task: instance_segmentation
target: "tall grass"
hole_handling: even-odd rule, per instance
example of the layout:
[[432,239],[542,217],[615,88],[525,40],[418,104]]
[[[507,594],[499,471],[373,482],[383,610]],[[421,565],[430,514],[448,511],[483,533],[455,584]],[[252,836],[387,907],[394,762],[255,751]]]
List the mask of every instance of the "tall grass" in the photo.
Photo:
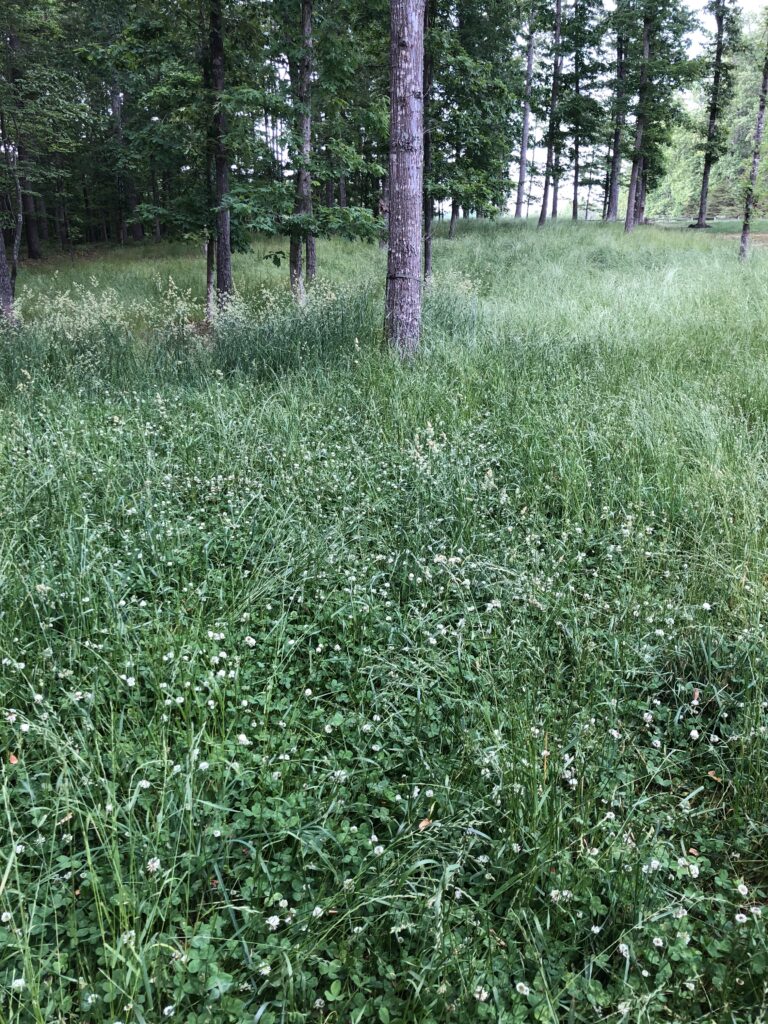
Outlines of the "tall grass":
[[739,267],[727,239],[641,230],[630,238],[593,225],[534,228],[465,224],[458,242],[440,241],[425,310],[425,353],[413,366],[398,366],[380,350],[381,255],[371,247],[323,246],[320,264],[332,268],[303,313],[261,279],[207,335],[196,329],[201,310],[170,259],[176,290],[147,281],[127,298],[116,282],[108,300],[90,286],[58,314],[56,294],[77,282],[39,283],[24,326],[3,339],[5,400],[0,415],[0,642],[5,692],[0,734],[4,836],[0,869],[0,1019],[10,1022],[291,1022],[754,1021],[766,1018],[766,547],[768,379],[764,256]]

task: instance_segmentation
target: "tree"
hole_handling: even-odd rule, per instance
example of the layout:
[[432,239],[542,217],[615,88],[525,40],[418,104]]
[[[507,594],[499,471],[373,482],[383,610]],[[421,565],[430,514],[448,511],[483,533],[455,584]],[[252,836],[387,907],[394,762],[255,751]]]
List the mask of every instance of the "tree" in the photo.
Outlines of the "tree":
[[740,36],[740,24],[737,8],[728,0],[710,0],[708,8],[715,18],[716,26],[714,51],[712,61],[712,76],[709,91],[709,108],[698,216],[696,228],[706,228],[710,177],[712,169],[724,150],[724,141],[722,125],[722,114],[732,92],[733,67],[729,57],[733,52]]
[[522,215],[528,166],[528,150],[530,126],[534,55],[536,34],[532,10],[528,20],[528,37],[526,55],[526,66],[525,89],[523,107],[518,180],[515,211],[515,218],[520,219]]
[[225,57],[222,0],[210,0],[209,16],[210,20],[210,56],[213,109],[213,131],[215,182],[216,234],[216,290],[219,303],[224,303],[234,289],[232,273],[230,209],[227,204],[229,189],[229,158],[226,135],[226,113],[224,107],[225,73]]
[[389,343],[401,358],[412,357],[419,349],[421,330],[421,260],[423,176],[423,116],[424,34],[425,0],[391,0],[390,57],[390,209],[386,307],[386,334]]
[[305,284],[302,274],[302,241],[306,239],[306,282],[311,281],[315,274],[315,256],[314,239],[305,223],[312,217],[311,172],[312,142],[311,87],[312,63],[312,22],[313,0],[301,0],[301,30],[298,46],[290,48],[289,65],[295,124],[294,128],[293,161],[295,184],[294,224],[290,238],[290,274],[292,291],[300,303],[305,300]]
[[765,121],[766,101],[768,94],[768,45],[765,53],[754,136],[754,145],[745,200],[745,210],[739,250],[739,257],[742,261],[747,258],[749,246],[752,214],[754,209],[763,135]]
[[556,137],[559,132],[559,116],[558,103],[560,80],[562,69],[561,36],[562,24],[562,5],[561,0],[555,0],[555,13],[553,41],[553,62],[549,106],[549,116],[547,134],[547,148],[542,205],[538,223],[540,227],[546,222],[548,211],[550,183],[555,171],[555,159]]

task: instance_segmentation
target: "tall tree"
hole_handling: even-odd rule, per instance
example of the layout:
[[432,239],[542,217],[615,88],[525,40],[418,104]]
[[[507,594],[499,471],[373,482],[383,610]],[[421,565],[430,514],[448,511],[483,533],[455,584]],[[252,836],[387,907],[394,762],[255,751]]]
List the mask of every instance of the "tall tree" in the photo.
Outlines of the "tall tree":
[[306,238],[306,280],[310,281],[315,273],[315,258],[314,241],[307,224],[312,214],[311,170],[312,143],[311,88],[312,62],[312,28],[313,0],[301,0],[301,30],[298,44],[288,58],[295,120],[295,140],[293,144],[293,158],[295,185],[294,222],[290,238],[290,268],[291,286],[295,296],[302,303],[305,298],[305,282],[302,270],[302,242]]
[[523,106],[518,180],[515,211],[515,218],[519,220],[522,216],[525,194],[525,190],[528,167],[528,150],[531,114],[531,104],[536,33],[532,8],[528,21],[528,36],[526,56],[526,65],[525,88]]
[[553,62],[549,106],[549,116],[547,134],[547,151],[545,164],[544,183],[542,205],[538,223],[540,227],[546,222],[548,211],[550,188],[550,183],[555,171],[555,158],[557,141],[556,137],[559,132],[559,111],[558,107],[560,78],[562,70],[561,36],[562,26],[562,0],[555,0],[555,14],[553,40]]
[[698,215],[695,227],[706,228],[710,177],[712,168],[722,154],[724,146],[722,123],[723,110],[730,96],[732,84],[732,65],[729,59],[738,40],[740,25],[737,8],[728,0],[711,0],[707,7],[715,19],[716,27],[709,98],[708,117]]
[[742,261],[747,258],[749,247],[752,215],[754,210],[764,128],[766,107],[766,100],[768,96],[768,45],[765,54],[754,135],[754,145],[745,199],[745,210],[739,250],[739,257]]
[[421,260],[423,177],[423,129],[424,21],[426,0],[391,0],[390,47],[390,215],[385,325],[388,342],[401,358],[411,357],[418,351],[421,334]]
[[211,78],[213,94],[213,119],[216,221],[216,289],[219,302],[223,303],[234,290],[232,270],[230,210],[228,206],[229,182],[229,157],[227,148],[226,129],[227,124],[224,99],[225,81],[225,50],[222,0],[210,0],[209,10]]

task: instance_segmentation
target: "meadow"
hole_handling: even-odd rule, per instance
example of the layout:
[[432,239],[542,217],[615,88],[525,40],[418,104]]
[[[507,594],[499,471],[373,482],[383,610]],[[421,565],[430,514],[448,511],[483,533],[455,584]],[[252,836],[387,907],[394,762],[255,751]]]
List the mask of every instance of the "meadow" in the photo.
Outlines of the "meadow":
[[768,252],[738,264],[734,240],[717,233],[561,223],[545,227],[463,221],[456,242],[438,237],[421,357],[403,366],[381,350],[384,255],[376,246],[340,241],[319,243],[320,278],[304,310],[295,310],[268,241],[234,260],[239,297],[209,330],[201,327],[202,254],[176,245],[77,255],[22,271],[21,325],[0,336],[0,803],[0,1020],[5,1024],[242,1024],[441,1024],[445,1022],[751,1022],[768,1020],[767,622],[768,606]]

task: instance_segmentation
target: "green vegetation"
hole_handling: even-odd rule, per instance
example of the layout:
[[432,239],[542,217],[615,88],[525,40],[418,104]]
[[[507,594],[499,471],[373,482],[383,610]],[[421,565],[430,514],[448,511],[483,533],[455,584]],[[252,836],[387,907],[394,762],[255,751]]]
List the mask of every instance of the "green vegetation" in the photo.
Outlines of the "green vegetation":
[[21,323],[0,338],[0,589],[2,859],[0,863],[0,1020],[9,1024],[367,1022],[756,1021],[766,1014],[766,651],[768,452],[768,257],[758,248],[745,266],[734,260],[734,242],[715,233],[558,224],[544,228],[462,223],[457,242],[437,239],[421,357],[406,367],[381,351],[383,256],[374,245],[322,242],[321,275],[305,311],[292,309],[286,278],[257,252],[235,258],[240,299],[204,331],[196,251],[83,259],[26,277]]

